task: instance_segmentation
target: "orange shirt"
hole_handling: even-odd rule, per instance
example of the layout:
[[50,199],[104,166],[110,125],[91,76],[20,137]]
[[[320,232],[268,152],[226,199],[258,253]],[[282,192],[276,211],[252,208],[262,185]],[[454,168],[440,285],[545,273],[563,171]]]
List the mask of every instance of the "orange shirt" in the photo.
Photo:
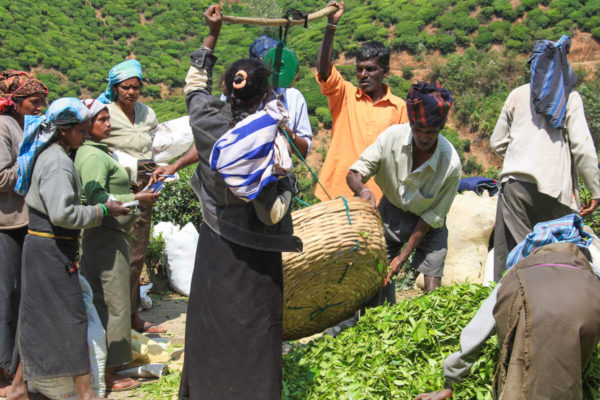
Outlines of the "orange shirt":
[[[374,142],[378,135],[390,126],[409,122],[405,101],[398,97],[393,95],[387,86],[385,95],[374,104],[369,96],[349,82],[345,81],[337,69],[333,66],[328,81],[322,81],[317,73],[317,79],[322,93],[328,97],[329,108],[333,121],[330,145],[318,179],[332,198],[339,196],[352,197],[353,193],[346,183],[346,176],[351,165],[358,160],[363,151]],[[377,199],[381,199],[382,193],[372,178],[366,183]],[[321,187],[317,183],[314,193],[322,202],[329,199]]]

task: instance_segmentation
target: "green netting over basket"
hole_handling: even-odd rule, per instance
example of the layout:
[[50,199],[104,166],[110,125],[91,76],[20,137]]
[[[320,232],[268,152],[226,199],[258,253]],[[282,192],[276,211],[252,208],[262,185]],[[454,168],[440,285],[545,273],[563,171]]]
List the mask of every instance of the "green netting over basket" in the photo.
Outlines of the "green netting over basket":
[[316,204],[293,213],[294,233],[302,239],[304,246],[303,253],[283,253],[284,298],[283,319],[283,337],[287,340],[297,339],[317,333],[342,321],[350,316],[377,293],[385,277],[387,263],[385,241],[381,219],[378,214],[374,213],[370,203],[356,198],[347,200],[339,198],[334,200]]

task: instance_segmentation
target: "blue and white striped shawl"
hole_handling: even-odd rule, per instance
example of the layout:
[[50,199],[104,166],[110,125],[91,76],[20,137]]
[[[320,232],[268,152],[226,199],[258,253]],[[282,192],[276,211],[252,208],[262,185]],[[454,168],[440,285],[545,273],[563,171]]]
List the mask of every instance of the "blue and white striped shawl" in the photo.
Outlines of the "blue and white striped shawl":
[[54,136],[58,126],[64,125],[81,123],[92,117],[90,112],[86,106],[77,98],[59,98],[51,103],[45,115],[40,116],[26,115],[24,122],[24,138],[19,148],[19,155],[17,159],[17,167],[18,179],[14,190],[18,194],[25,195],[29,188],[34,165],[37,156],[48,144]]
[[568,96],[577,82],[577,77],[571,69],[567,60],[567,55],[570,49],[570,38],[564,34],[557,43],[547,40],[536,41],[531,58],[531,79],[530,83],[531,96],[536,112],[547,115],[549,121],[554,128],[564,128]]
[[245,201],[253,201],[265,186],[290,172],[293,167],[286,140],[280,132],[280,128],[285,128],[288,117],[287,111],[279,101],[273,100],[265,105],[264,109],[245,118],[228,131],[215,143],[210,156],[210,166],[212,171],[218,171],[231,191],[238,197]]
[[589,247],[593,239],[591,235],[583,230],[584,225],[582,216],[576,214],[570,214],[557,219],[536,224],[532,232],[511,251],[507,258],[507,269],[509,269],[538,248],[548,244],[560,242],[566,242],[573,243],[580,247]]

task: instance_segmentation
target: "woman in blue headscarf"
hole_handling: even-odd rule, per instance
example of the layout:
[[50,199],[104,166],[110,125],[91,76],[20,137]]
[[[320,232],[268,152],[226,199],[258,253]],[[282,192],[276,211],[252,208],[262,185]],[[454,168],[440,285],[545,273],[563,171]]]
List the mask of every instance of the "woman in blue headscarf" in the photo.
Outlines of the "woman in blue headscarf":
[[116,216],[127,214],[129,209],[121,206],[119,202],[110,201],[92,206],[80,205],[81,184],[80,178],[68,153],[81,145],[89,134],[91,114],[85,105],[76,98],[62,98],[53,102],[44,116],[25,116],[24,140],[21,145],[18,160],[18,180],[15,190],[25,195],[25,201],[29,211],[29,225],[23,248],[22,265],[22,291],[18,327],[18,344],[25,381],[62,377],[73,377],[79,399],[99,399],[92,391],[87,340],[87,317],[78,276],[79,229],[99,226],[106,215]]
[[[134,187],[134,192],[138,193],[146,187],[150,177],[147,173],[152,172],[156,167],[152,160],[152,139],[149,132],[159,124],[155,114],[150,107],[138,102],[142,85],[142,71],[141,64],[136,60],[127,60],[116,65],[109,72],[107,89],[97,100],[107,104],[107,108],[110,114],[111,128],[110,137],[103,141],[108,145],[109,152],[120,151],[138,159],[137,187]],[[167,330],[162,326],[143,321],[139,316],[137,311],[140,305],[139,281],[149,240],[152,210],[152,205],[140,204],[140,217],[134,226],[132,232],[135,239],[132,243],[131,250],[131,265],[130,284],[132,328],[140,332],[157,333],[163,333]]]

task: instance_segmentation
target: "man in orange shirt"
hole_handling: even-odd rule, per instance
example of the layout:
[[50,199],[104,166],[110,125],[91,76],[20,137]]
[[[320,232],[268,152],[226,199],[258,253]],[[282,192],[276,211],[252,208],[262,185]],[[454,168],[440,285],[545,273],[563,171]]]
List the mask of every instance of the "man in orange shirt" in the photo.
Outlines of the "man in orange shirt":
[[[329,150],[320,173],[319,179],[325,190],[318,184],[315,189],[315,195],[322,201],[341,196],[352,197],[353,193],[346,184],[346,176],[350,167],[367,147],[373,143],[379,134],[391,125],[409,122],[404,100],[391,94],[390,89],[382,82],[389,72],[389,50],[379,42],[367,42],[362,45],[357,54],[356,73],[359,87],[355,87],[352,83],[345,81],[339,72],[331,63],[333,40],[337,23],[343,14],[344,2],[333,1],[328,4],[338,6],[338,12],[328,16],[328,21],[317,61],[317,79],[322,93],[328,97],[329,108],[333,121]],[[383,195],[372,179],[366,184],[378,200]]]

